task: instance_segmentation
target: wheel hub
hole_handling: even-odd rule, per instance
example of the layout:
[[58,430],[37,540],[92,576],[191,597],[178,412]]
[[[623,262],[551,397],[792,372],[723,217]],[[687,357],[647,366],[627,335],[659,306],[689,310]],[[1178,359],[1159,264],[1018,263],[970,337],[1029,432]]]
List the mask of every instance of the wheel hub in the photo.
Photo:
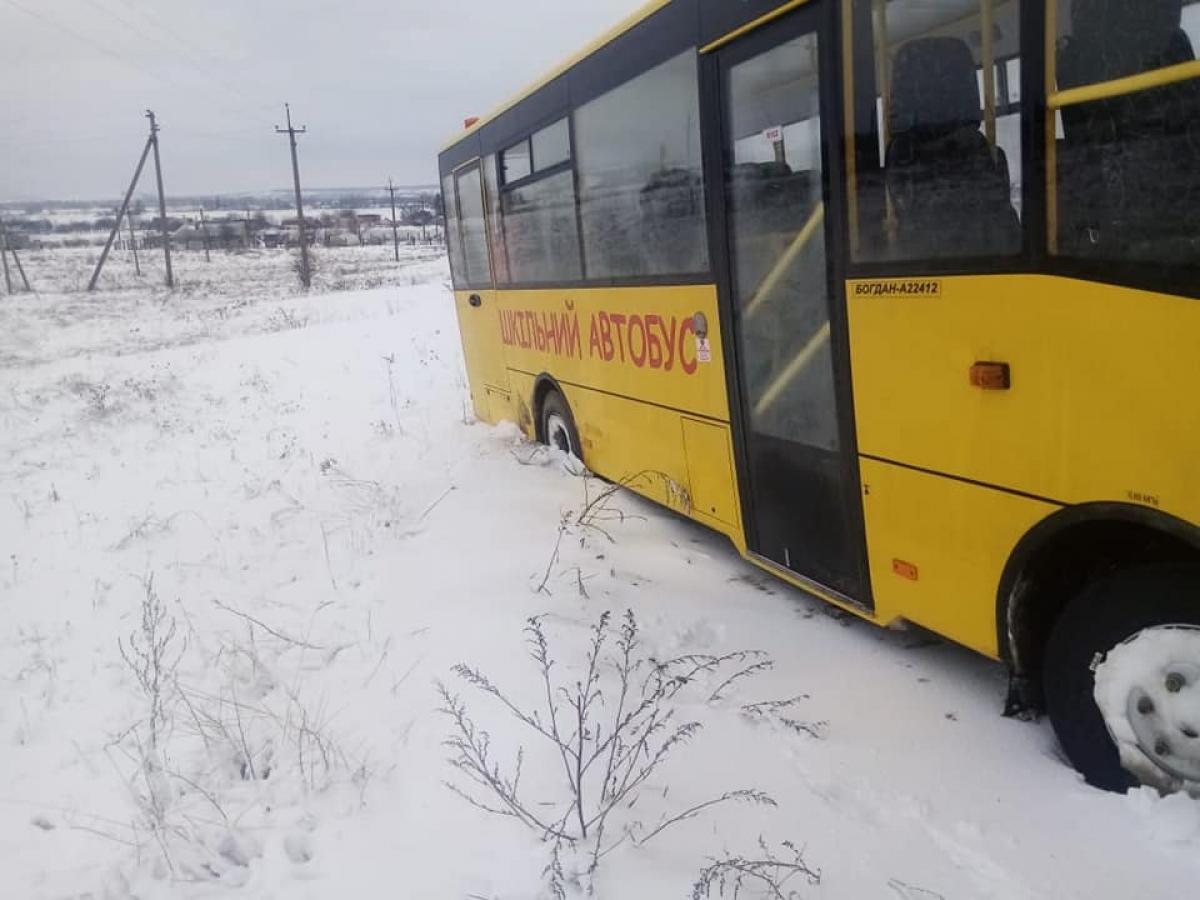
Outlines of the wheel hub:
[[1107,726],[1118,747],[1123,765],[1145,783],[1167,790],[1185,789],[1200,793],[1200,627],[1177,625],[1145,629],[1113,649],[1095,668],[1095,697]]
[[562,417],[556,413],[552,413],[546,419],[546,434],[547,444],[569,454],[576,453],[570,442],[570,433],[566,424]]

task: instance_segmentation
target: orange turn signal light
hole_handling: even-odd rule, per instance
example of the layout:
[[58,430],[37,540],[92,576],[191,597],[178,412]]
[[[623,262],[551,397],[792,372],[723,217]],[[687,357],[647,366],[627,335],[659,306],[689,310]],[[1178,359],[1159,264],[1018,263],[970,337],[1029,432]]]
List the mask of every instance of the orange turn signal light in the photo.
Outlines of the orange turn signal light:
[[908,580],[915,581],[919,579],[918,567],[912,563],[897,558],[892,560],[892,567],[895,574]]

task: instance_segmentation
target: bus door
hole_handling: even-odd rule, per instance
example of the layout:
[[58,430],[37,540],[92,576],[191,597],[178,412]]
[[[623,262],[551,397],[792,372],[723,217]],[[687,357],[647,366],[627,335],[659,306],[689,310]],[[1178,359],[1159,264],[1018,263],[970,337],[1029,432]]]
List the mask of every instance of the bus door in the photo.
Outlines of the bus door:
[[870,601],[845,349],[841,289],[829,265],[837,232],[831,227],[829,169],[822,129],[833,129],[836,119],[826,106],[832,102],[826,55],[833,52],[826,2],[807,6],[718,50],[726,267],[721,291],[735,335],[732,399],[740,409],[740,467],[748,549],[760,558],[868,608]]
[[456,305],[471,385],[481,385],[488,396],[473,397],[477,414],[489,420],[495,419],[489,408],[494,405],[497,411],[505,408],[508,394],[507,375],[502,350],[499,310],[497,306],[494,275],[488,236],[488,222],[480,163],[475,161],[454,172],[455,195],[462,250],[462,270],[460,277],[468,287],[455,290]]

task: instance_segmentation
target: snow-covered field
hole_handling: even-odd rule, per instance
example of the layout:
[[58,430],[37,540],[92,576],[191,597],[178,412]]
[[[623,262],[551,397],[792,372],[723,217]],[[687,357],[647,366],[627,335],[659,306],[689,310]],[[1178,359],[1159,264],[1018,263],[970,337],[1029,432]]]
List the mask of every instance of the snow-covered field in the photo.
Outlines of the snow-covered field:
[[[648,742],[651,748],[685,722],[702,725],[610,813],[594,878],[570,881],[591,860],[585,848],[559,853],[569,897],[592,881],[598,898],[717,897],[692,888],[712,859],[765,859],[795,860],[789,840],[820,879],[801,873],[784,887],[802,898],[1173,898],[1193,895],[1200,878],[1200,801],[1142,790],[1125,797],[1091,791],[1060,760],[1048,726],[1001,719],[1001,668],[921,632],[879,632],[758,573],[717,536],[622,492],[584,509],[607,488],[564,459],[522,444],[514,429],[472,423],[444,261],[415,254],[404,267],[369,263],[360,249],[322,256],[325,294],[296,295],[281,254],[212,263],[180,254],[181,289],[169,295],[117,272],[104,291],[0,297],[0,674],[0,896],[16,898],[550,898],[552,846],[517,817],[487,814],[448,790],[448,780],[489,806],[503,805],[446,762],[454,729],[434,681],[458,695],[489,742],[502,782],[522,759],[517,794],[528,817],[557,822],[580,818],[564,799],[564,761],[550,742],[491,695],[451,671],[466,662],[527,711],[547,703],[524,629],[539,614],[557,682],[574,691],[597,618],[611,610],[610,656],[627,609],[641,628],[635,658],[689,659],[703,671],[660,703],[674,715]],[[651,836],[662,821],[732,791],[763,791],[714,805]],[[599,667],[600,689],[611,722],[620,692],[611,666]],[[74,268],[30,254],[31,279],[60,265],[60,289]],[[565,695],[557,697],[563,738],[575,729]],[[645,664],[631,681],[636,690],[654,670]],[[762,652],[716,663],[735,650]]]

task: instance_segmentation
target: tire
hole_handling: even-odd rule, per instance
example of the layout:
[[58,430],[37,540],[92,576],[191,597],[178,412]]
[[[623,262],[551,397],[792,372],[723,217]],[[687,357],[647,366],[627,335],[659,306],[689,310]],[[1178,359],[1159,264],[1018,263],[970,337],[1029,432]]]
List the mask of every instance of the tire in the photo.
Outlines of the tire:
[[582,448],[573,416],[565,398],[556,390],[550,390],[543,401],[541,413],[541,428],[540,433],[545,444],[558,449],[583,461]]
[[1139,780],[1122,766],[1119,753],[1095,698],[1095,678],[1093,667],[1115,648],[1145,629],[1169,625],[1200,626],[1200,564],[1161,564],[1129,568],[1092,583],[1070,602],[1053,627],[1046,647],[1043,682],[1047,711],[1060,744],[1068,759],[1090,785],[1106,790],[1122,792],[1139,784]]

